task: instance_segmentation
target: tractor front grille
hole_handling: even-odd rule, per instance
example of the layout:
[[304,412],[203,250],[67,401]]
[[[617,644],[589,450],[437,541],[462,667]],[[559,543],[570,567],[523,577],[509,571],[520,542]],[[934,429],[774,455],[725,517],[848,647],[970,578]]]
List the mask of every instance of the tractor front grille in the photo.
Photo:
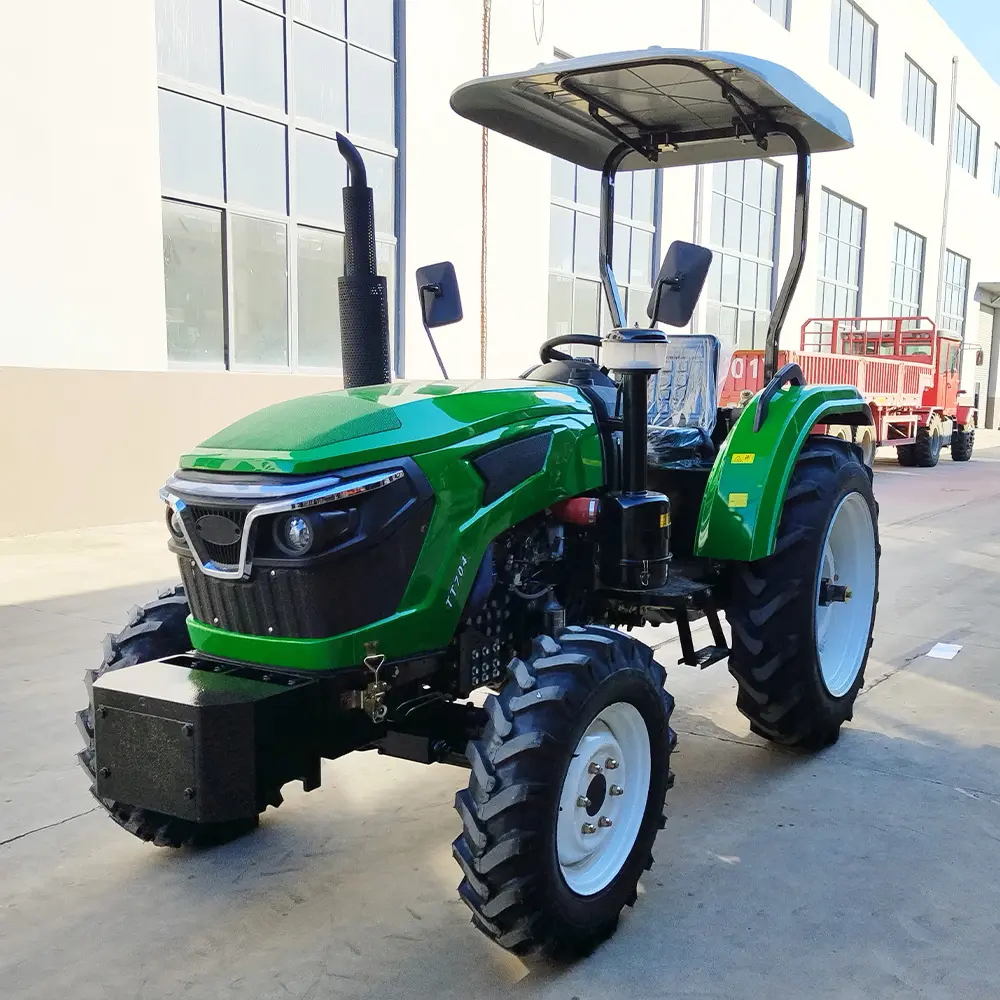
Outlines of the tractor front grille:
[[[233,569],[239,565],[240,549],[244,526],[249,511],[249,507],[221,507],[197,506],[191,505],[189,509],[191,520],[195,527],[192,540],[204,562],[212,562],[222,569]],[[201,536],[198,530],[198,519],[208,515],[226,518],[234,524],[237,539],[234,543],[222,545],[212,542]]]

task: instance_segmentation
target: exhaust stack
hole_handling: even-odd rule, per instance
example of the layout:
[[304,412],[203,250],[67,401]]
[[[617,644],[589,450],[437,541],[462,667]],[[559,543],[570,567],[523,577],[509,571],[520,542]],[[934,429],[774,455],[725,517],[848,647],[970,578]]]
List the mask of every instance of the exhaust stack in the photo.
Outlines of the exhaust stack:
[[387,284],[386,277],[377,275],[372,188],[368,187],[365,165],[357,148],[343,134],[337,133],[337,145],[348,167],[348,184],[343,190],[345,237],[344,275],[338,278],[340,320],[344,383],[346,388],[391,382],[389,339]]

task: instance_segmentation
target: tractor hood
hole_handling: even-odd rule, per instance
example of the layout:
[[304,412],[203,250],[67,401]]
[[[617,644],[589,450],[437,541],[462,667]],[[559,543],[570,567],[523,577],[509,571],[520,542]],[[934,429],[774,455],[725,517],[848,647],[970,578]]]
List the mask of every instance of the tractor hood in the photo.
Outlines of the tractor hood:
[[229,425],[181,458],[181,468],[208,471],[303,474],[332,470],[358,463],[416,455],[465,440],[509,424],[548,416],[579,414],[582,420],[593,420],[592,406],[578,389],[561,384],[520,380],[496,381],[465,381],[403,382],[341,390],[308,396],[268,406]]

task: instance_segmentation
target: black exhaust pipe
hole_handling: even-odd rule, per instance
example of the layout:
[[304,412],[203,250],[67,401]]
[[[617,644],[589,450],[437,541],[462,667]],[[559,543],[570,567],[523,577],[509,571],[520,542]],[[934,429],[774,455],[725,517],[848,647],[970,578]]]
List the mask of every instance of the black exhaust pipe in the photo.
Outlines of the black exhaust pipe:
[[343,134],[337,133],[337,145],[348,167],[348,184],[343,190],[345,237],[344,274],[338,280],[343,372],[345,388],[391,382],[387,287],[386,277],[377,275],[372,188],[368,186],[365,166],[358,149]]

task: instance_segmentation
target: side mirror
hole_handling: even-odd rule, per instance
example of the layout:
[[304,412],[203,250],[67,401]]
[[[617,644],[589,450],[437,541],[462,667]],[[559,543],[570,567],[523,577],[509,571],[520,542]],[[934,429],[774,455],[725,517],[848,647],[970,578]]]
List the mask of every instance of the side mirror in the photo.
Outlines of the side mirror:
[[669,247],[656,280],[647,310],[647,316],[654,322],[661,322],[674,327],[683,327],[689,323],[707,278],[713,257],[712,251],[698,245],[675,240]]
[[450,262],[435,263],[417,269],[416,276],[423,323],[427,328],[435,328],[452,324],[462,320],[463,314],[458,283],[454,265]]
[[462,320],[463,314],[457,278],[454,266],[451,262],[442,262],[418,268],[416,272],[416,279],[420,301],[422,321],[436,360],[444,379],[448,380],[448,375],[431,332],[432,328],[453,324]]

